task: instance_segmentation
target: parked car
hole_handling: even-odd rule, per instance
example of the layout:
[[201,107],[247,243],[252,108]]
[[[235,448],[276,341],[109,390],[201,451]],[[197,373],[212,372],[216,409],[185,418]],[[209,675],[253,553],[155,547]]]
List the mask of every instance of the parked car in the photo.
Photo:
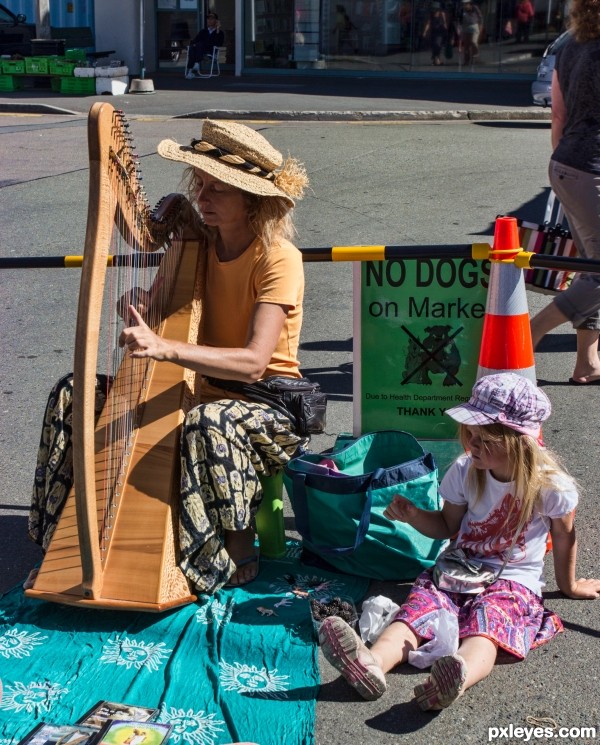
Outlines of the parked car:
[[7,55],[11,56],[16,55],[27,56],[31,54],[31,40],[36,38],[36,28],[35,24],[27,23],[26,16],[22,14],[16,15],[2,4],[0,4],[0,55]]
[[557,51],[566,43],[569,37],[569,32],[565,31],[550,44],[546,49],[543,55],[542,60],[537,70],[537,78],[532,84],[531,90],[533,99],[533,104],[546,107],[551,105],[551,86]]

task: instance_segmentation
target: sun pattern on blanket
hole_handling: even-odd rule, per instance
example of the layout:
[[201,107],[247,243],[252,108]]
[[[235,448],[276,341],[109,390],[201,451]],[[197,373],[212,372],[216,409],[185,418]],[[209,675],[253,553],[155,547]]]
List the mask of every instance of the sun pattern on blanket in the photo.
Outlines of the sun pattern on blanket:
[[316,641],[310,611],[310,599],[324,599],[341,594],[360,600],[368,588],[367,580],[305,567],[299,561],[300,545],[291,540],[284,560],[261,562],[260,578],[248,585],[201,597],[197,603],[160,615],[80,609],[27,599],[19,586],[0,598],[0,675],[5,691],[0,706],[0,745],[15,745],[38,723],[73,724],[100,699],[159,709],[156,720],[173,726],[168,745],[216,745],[238,741],[252,741],[267,745],[309,745],[314,742],[315,708],[319,684]]

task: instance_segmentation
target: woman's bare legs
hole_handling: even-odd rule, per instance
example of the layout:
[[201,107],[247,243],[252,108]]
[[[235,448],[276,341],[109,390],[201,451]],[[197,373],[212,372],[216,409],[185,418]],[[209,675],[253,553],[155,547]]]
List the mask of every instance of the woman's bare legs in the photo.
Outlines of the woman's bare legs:
[[[600,331],[592,329],[576,329],[577,347],[576,360],[573,375],[574,381],[584,384],[600,379],[600,359],[598,355],[598,346]],[[534,349],[538,346],[544,336],[559,325],[568,322],[568,318],[551,302],[537,314],[531,321],[532,344]]]
[[600,331],[592,329],[576,329],[577,341],[577,350],[576,361],[573,375],[574,381],[584,384],[600,379],[600,359],[598,355],[598,346]]
[[555,328],[564,323],[568,322],[568,318],[559,310],[552,301],[539,312],[531,319],[531,332],[533,349],[535,350],[545,335]]
[[238,531],[225,531],[225,547],[232,561],[236,564],[237,568],[233,575],[228,579],[228,584],[234,586],[243,585],[255,579],[258,573],[258,553],[255,548],[254,544],[255,540],[255,532],[253,526],[244,530]]

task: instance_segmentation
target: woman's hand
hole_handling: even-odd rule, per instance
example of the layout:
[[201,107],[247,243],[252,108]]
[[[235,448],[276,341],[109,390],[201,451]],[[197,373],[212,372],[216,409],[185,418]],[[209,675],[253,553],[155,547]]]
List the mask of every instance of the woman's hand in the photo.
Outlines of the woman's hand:
[[150,289],[146,290],[140,287],[135,287],[123,294],[121,298],[117,301],[117,312],[121,318],[127,322],[129,321],[129,314],[128,310],[129,306],[134,306],[142,316],[148,317],[148,312],[152,310],[153,305],[163,283],[163,279],[159,278],[154,283]]
[[129,305],[127,311],[127,320],[136,324],[123,329],[119,338],[119,346],[125,349],[131,358],[152,358],[159,361],[168,361],[173,359],[175,353],[171,344],[153,332],[133,305]]
[[393,499],[383,513],[386,518],[410,524],[417,517],[419,510],[410,500],[400,495],[395,495]]
[[145,316],[149,308],[151,299],[150,292],[140,287],[134,287],[121,296],[117,303],[117,312],[122,319],[127,322],[129,321],[129,307],[133,305],[141,314]]

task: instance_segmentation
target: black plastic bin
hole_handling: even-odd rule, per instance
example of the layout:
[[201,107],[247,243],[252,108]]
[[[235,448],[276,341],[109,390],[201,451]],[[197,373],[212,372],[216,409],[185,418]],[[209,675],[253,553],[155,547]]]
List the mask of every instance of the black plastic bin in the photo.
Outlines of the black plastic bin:
[[55,55],[64,56],[65,52],[65,39],[32,39],[31,42],[32,56],[51,56]]

